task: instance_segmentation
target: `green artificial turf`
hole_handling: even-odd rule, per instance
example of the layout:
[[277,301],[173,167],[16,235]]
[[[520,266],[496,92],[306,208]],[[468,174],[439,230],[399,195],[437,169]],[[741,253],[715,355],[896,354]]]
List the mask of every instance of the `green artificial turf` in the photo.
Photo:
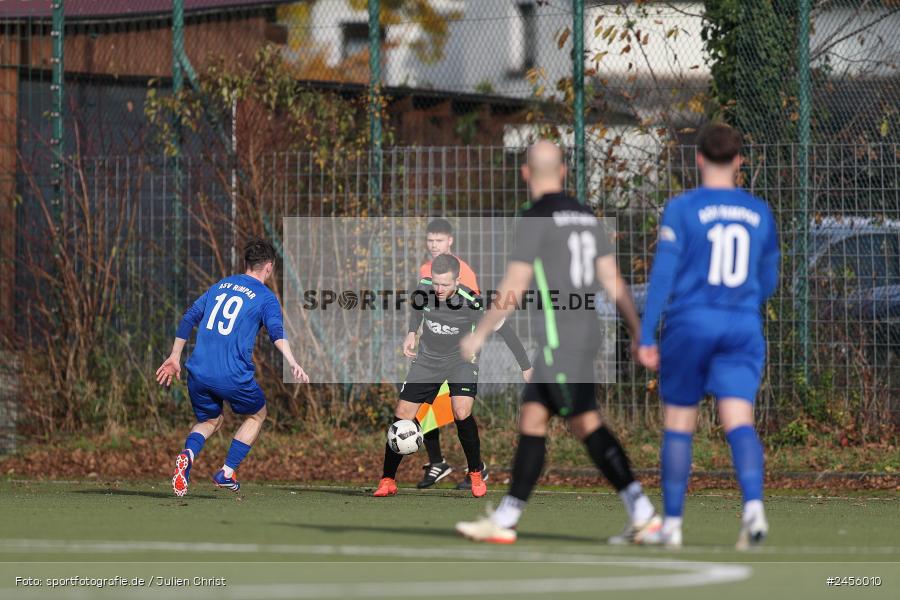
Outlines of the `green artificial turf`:
[[[617,496],[608,493],[547,491],[537,493],[529,504],[515,545],[502,547],[474,544],[454,535],[454,522],[475,517],[502,495],[492,490],[486,502],[453,490],[402,490],[396,498],[375,499],[363,488],[310,488],[284,484],[245,483],[239,494],[215,490],[207,481],[194,482],[187,498],[174,498],[168,485],[29,482],[0,481],[0,598],[348,598],[352,597],[507,598],[595,598],[617,592],[617,598],[716,599],[894,598],[900,596],[900,501],[895,494],[833,498],[810,494],[773,495],[766,499],[772,535],[758,552],[738,553],[732,550],[739,524],[740,497],[732,493],[697,493],[687,499],[684,550],[607,546],[602,540],[620,530],[625,517]],[[52,577],[119,577],[138,586],[95,587],[66,584],[50,588]],[[879,587],[826,586],[827,577],[882,577]],[[16,577],[38,577],[42,586],[17,584]]]

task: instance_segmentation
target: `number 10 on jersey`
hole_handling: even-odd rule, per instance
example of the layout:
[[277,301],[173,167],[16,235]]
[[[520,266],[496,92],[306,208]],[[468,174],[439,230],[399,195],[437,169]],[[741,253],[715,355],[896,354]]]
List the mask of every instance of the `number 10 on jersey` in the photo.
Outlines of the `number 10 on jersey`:
[[750,241],[750,236],[745,227],[739,224],[733,224],[727,225],[717,224],[708,231],[707,238],[712,243],[708,279],[708,283],[715,286],[724,285],[728,287],[737,287],[744,283],[748,276]]

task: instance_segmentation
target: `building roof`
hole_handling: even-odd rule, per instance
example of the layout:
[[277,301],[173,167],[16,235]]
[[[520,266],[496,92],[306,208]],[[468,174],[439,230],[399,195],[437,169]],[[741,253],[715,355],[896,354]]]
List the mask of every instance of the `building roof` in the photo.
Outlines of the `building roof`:
[[[64,13],[67,20],[80,20],[106,18],[119,18],[138,19],[149,16],[161,16],[172,12],[173,0],[65,0]],[[186,13],[190,12],[262,8],[283,4],[297,0],[184,0],[184,8]],[[51,17],[53,0],[0,0],[0,19],[9,18],[35,18],[42,19]]]

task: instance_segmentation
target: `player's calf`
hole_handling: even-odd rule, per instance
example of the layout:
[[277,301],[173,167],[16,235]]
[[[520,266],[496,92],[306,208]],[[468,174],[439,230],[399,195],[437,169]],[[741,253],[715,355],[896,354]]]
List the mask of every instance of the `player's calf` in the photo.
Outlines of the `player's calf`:
[[247,417],[235,434],[223,465],[213,478],[213,480],[217,487],[236,491],[241,487],[236,476],[236,471],[249,453],[260,432],[267,415],[267,408],[263,405],[257,412]]
[[479,497],[485,496],[487,489],[483,476],[484,464],[481,459],[480,444],[480,439],[477,424],[473,415],[469,414],[465,418],[456,420],[458,436],[468,463],[468,478],[471,483],[472,496]]
[[[588,453],[598,468],[616,489],[625,508],[632,529],[636,532],[646,529],[656,514],[654,507],[643,491],[641,484],[634,478],[627,455],[624,449],[611,431],[603,425],[599,426],[582,438]],[[582,415],[595,423],[599,423],[599,418],[593,419],[594,412]],[[571,420],[576,423],[578,416]]]
[[[394,451],[391,445],[391,435],[397,435],[397,428],[401,421],[414,421],[419,404],[400,399],[395,410],[395,421],[389,430],[389,439],[385,446],[382,478],[376,491],[373,495],[377,497],[385,497],[397,494],[396,475],[404,455]],[[418,443],[410,448],[413,452],[421,445],[422,439],[419,426],[416,421],[416,430],[409,433],[418,437]],[[406,441],[412,440],[414,438],[407,436]],[[393,444],[399,444],[399,440],[395,439]]]

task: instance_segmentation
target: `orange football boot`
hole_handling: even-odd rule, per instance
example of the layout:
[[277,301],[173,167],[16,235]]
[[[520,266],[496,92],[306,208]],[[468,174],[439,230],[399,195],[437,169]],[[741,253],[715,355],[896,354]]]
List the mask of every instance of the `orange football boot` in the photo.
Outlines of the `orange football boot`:
[[471,486],[472,495],[477,498],[483,497],[487,491],[487,486],[483,479],[481,471],[474,471],[469,473],[471,481],[472,487]]
[[384,497],[396,495],[398,491],[397,485],[395,479],[386,477],[381,479],[377,488],[373,495],[375,497]]

